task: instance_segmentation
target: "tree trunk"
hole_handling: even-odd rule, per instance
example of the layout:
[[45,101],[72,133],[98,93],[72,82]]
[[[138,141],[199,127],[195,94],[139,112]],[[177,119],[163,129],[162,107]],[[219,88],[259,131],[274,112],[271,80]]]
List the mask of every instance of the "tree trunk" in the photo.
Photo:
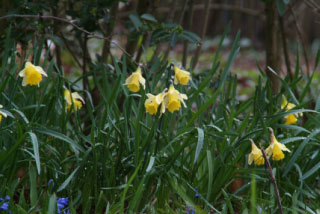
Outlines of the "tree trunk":
[[272,88],[273,93],[275,94],[279,92],[280,86],[280,81],[276,75],[271,72],[268,68],[268,66],[272,68],[273,70],[279,74],[281,69],[281,50],[279,50],[279,40],[280,42],[279,34],[280,36],[279,29],[278,14],[276,5],[276,1],[272,0],[266,2],[266,57],[266,72],[271,82]]

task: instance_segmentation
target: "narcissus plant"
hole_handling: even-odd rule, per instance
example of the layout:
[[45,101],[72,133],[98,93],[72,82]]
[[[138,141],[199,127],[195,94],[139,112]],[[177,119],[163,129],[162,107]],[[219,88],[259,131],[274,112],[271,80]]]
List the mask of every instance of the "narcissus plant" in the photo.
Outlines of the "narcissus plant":
[[[152,115],[156,114],[158,110],[159,105],[163,102],[163,95],[165,94],[161,93],[160,93],[157,95],[156,96],[149,93],[147,94],[146,94],[148,98],[145,102],[145,104],[146,112]],[[164,106],[163,104],[162,106]]]
[[249,139],[251,143],[251,146],[252,150],[248,157],[248,163],[250,166],[253,162],[256,165],[263,165],[265,161],[263,155],[262,156],[262,151],[255,145],[252,139]]
[[279,143],[274,135],[273,129],[271,128],[269,128],[270,134],[270,138],[271,142],[268,148],[265,150],[266,152],[267,157],[270,158],[272,155],[272,160],[278,161],[284,159],[285,156],[283,152],[284,151],[290,152],[290,150],[283,144]]
[[[302,113],[298,114],[300,115],[296,114],[290,114],[286,116],[285,117],[285,121],[286,119],[285,124],[287,125],[296,124],[297,122],[297,118],[298,116],[302,116]],[[285,96],[282,96],[282,100],[281,109],[285,109],[285,111],[288,111],[294,108],[295,106],[295,104],[291,103],[288,102]]]
[[40,66],[36,66],[34,65],[30,62],[26,62],[25,67],[24,69],[19,72],[19,76],[22,77],[23,77],[22,86],[25,86],[29,85],[31,86],[36,85],[40,86],[39,85],[42,80],[42,75],[47,77],[47,75],[44,71]]
[[66,102],[67,106],[66,107],[67,112],[71,107],[73,103],[75,110],[80,110],[82,108],[82,104],[86,104],[85,103],[82,97],[76,92],[70,93],[70,91],[66,89],[64,92],[64,98]]
[[189,99],[188,98],[186,94],[182,94],[177,90],[175,89],[173,85],[172,84],[169,88],[168,92],[165,94],[163,102],[164,102],[165,106],[168,110],[168,111],[172,113],[173,112],[179,110],[181,107],[181,101],[183,104],[185,108],[186,106],[186,105],[184,101],[185,100]]
[[140,84],[142,85],[145,90],[145,80],[142,75],[140,66],[138,67],[136,71],[129,76],[126,80],[125,84],[123,85],[127,85],[128,89],[132,92],[138,92],[140,89]]
[[190,79],[191,79],[190,72],[188,72],[179,68],[175,65],[174,66],[174,70],[175,74],[174,79],[174,84],[176,84],[180,83],[182,85],[187,85]]

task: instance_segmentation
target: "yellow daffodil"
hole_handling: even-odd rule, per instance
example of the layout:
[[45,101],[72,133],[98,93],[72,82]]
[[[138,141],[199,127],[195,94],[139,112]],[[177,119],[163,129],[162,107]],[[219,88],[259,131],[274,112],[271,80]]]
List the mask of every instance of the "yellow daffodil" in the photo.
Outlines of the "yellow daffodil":
[[190,72],[188,72],[179,68],[178,67],[174,65],[174,70],[175,74],[174,79],[174,84],[178,84],[178,82],[182,85],[187,85],[190,79],[191,79],[190,74]]
[[128,89],[132,92],[138,92],[140,89],[140,84],[145,88],[145,80],[142,75],[141,73],[141,69],[139,66],[136,71],[129,76],[126,80],[125,84],[123,85],[127,85]]
[[34,65],[30,62],[26,62],[25,67],[24,69],[19,72],[19,76],[22,77],[23,77],[22,86],[31,85],[38,85],[39,87],[39,84],[42,80],[42,75],[46,76],[47,78],[47,74],[44,71],[40,66],[36,66]]
[[290,151],[284,144],[279,143],[274,135],[272,128],[269,128],[270,134],[270,136],[271,142],[269,146],[265,151],[268,158],[272,155],[272,160],[279,161],[277,160],[282,160],[284,157],[284,155],[283,151],[291,152]]
[[252,139],[248,139],[252,142],[251,143],[252,150],[248,157],[248,164],[251,165],[253,161],[255,165],[263,165],[265,160],[264,159],[263,154],[262,156],[262,151],[255,145]]
[[[288,103],[288,102],[285,96],[282,96],[282,100],[281,109],[285,109],[285,111],[288,111],[294,108],[296,106],[292,103]],[[285,124],[287,125],[296,124],[297,120],[298,114],[288,114],[290,115],[285,116],[285,121],[286,119]],[[302,113],[301,113],[298,115],[302,116]]]
[[145,107],[147,112],[152,115],[156,114],[158,110],[158,106],[163,102],[163,93],[160,93],[157,95],[156,96],[149,93],[147,95],[148,98],[145,102]]
[[[181,101],[183,104],[185,108],[186,106],[184,100],[187,100],[188,98],[186,94],[180,94],[180,92],[175,89],[173,85],[171,85],[167,93],[165,93],[164,98],[164,105],[168,110],[168,111],[172,113],[173,112],[179,110],[181,107]],[[162,108],[161,111],[163,114],[165,110],[165,108]]]
[[64,98],[66,102],[67,106],[66,105],[66,110],[70,110],[70,109],[72,105],[72,102],[75,108],[75,110],[78,110],[82,108],[82,104],[86,104],[85,103],[82,97],[76,92],[70,93],[70,91],[66,89],[64,92]]
[[[0,110],[0,124],[2,120],[2,117],[7,117],[7,114]],[[0,108],[3,108],[2,104],[1,106],[0,104]]]

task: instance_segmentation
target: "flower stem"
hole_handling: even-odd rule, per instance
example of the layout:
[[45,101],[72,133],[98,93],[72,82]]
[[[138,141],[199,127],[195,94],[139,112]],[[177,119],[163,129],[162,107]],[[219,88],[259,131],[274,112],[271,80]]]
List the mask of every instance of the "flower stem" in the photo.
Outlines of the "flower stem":
[[277,186],[276,180],[273,174],[272,170],[271,165],[261,144],[260,143],[260,148],[262,152],[263,156],[265,160],[265,166],[266,174],[270,176],[270,179],[274,187],[275,192],[276,196],[277,203],[279,208],[279,212],[280,214],[284,213],[282,211],[281,198],[280,200],[279,190]]

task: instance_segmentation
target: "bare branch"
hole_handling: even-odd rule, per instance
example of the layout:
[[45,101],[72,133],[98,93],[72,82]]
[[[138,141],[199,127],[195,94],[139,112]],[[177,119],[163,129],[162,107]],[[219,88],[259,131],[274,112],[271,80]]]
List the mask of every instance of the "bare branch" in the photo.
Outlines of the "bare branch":
[[0,17],[0,20],[11,18],[23,18],[42,19],[48,19],[55,20],[66,23],[71,25],[82,32],[86,34],[91,36],[91,37],[105,40],[109,41],[111,43],[121,50],[123,53],[130,57],[132,57],[127,51],[115,42],[110,39],[110,38],[97,35],[97,34],[90,32],[80,27],[73,22],[75,22],[74,20],[70,20],[54,16],[51,16],[31,15],[11,14],[13,15],[8,15]]
[[[240,7],[227,4],[218,4],[214,3],[216,4],[211,4],[209,9],[212,10],[220,10],[237,12],[242,13],[253,16],[257,16],[259,18],[264,19],[265,17],[263,13],[263,11],[258,11],[253,9]],[[163,13],[168,13],[172,11],[172,8],[170,7],[161,7],[157,8],[156,12]],[[203,4],[198,4],[193,6],[194,11],[198,10],[202,10],[205,9],[205,5]],[[132,12],[133,11],[127,11],[119,13],[119,17],[122,18],[129,16]],[[182,8],[177,8],[177,10],[182,10]]]

